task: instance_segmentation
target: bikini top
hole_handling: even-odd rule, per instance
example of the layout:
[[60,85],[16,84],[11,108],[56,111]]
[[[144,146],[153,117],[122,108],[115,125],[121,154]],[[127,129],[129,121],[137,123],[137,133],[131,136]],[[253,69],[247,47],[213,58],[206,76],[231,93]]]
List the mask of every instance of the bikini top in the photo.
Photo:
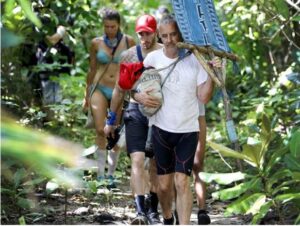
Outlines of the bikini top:
[[[102,64],[106,64],[110,62],[111,60],[111,56],[106,53],[102,48],[98,48],[100,49],[97,52],[96,57],[98,62]],[[112,61],[112,63],[119,63],[121,59],[121,54],[126,50],[121,51],[118,55],[114,55]],[[129,45],[127,36],[125,36],[125,38],[127,49],[129,48]]]
[[[97,61],[102,64],[108,64],[111,60],[111,56],[108,55],[105,51],[101,49],[101,50],[98,51],[96,55]],[[112,63],[119,63],[120,61],[120,55],[115,55],[114,57],[113,55]]]

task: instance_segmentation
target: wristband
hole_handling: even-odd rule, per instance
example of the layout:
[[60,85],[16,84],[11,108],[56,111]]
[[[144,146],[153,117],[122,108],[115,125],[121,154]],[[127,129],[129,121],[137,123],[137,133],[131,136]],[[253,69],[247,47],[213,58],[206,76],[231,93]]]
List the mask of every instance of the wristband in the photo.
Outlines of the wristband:
[[117,118],[117,114],[115,112],[109,111],[108,114],[106,122],[106,125],[110,125],[111,126],[115,124]]

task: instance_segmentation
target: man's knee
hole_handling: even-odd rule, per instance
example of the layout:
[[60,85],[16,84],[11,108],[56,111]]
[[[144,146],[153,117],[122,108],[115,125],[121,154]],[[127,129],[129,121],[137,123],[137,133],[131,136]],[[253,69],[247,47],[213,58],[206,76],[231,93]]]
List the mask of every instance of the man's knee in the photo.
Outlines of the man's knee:
[[142,171],[144,170],[144,157],[143,153],[132,153],[131,156],[131,165],[133,170],[137,170]]
[[172,180],[173,174],[163,175],[158,176],[157,181],[158,179],[158,188],[161,194],[162,193],[168,194],[172,192],[173,188],[173,178]]
[[171,190],[169,186],[163,183],[159,183],[159,189],[160,193],[167,193],[171,192]]
[[177,193],[181,193],[185,192],[189,190],[189,186],[190,178],[189,176],[183,173],[176,173],[175,176],[175,185]]
[[203,162],[197,161],[195,161],[193,165],[193,172],[194,174],[198,174],[199,172],[203,171]]

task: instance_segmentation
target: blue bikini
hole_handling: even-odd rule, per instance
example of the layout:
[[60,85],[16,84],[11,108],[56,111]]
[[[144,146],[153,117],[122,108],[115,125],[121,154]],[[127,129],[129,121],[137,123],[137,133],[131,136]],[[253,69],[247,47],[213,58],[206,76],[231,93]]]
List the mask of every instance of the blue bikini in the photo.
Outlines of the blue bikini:
[[[112,98],[113,89],[109,87],[99,84],[97,84],[95,89],[102,93],[107,100],[110,101]],[[91,92],[94,88],[95,85],[93,83],[89,88],[89,93],[91,93]]]
[[[98,52],[97,50],[96,58],[99,63],[103,64],[114,63],[118,64],[120,62],[121,58],[121,53],[118,55],[113,55],[113,57],[111,61],[111,56],[109,55],[103,50],[99,48]],[[97,84],[95,89],[102,93],[104,95],[106,99],[110,101],[112,98],[113,89],[109,87],[99,84]],[[127,35],[125,37],[127,48],[129,47]],[[91,85],[89,89],[90,93],[94,88],[94,85]],[[119,38],[122,38],[123,34],[122,36],[117,37]],[[112,51],[115,52],[115,51],[116,50]]]
[[[104,50],[99,50],[96,55],[97,60],[99,63],[106,64],[110,63],[111,59],[111,55],[110,57]],[[116,56],[113,56],[112,63],[119,63],[120,61],[120,55]]]

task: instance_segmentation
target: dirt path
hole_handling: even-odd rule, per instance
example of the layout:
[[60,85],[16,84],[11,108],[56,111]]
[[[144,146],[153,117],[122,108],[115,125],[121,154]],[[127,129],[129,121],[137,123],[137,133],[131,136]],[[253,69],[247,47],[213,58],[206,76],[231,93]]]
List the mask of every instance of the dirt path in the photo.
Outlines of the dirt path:
[[[78,224],[83,225],[90,224],[94,225],[98,224],[107,224],[128,225],[135,216],[135,210],[132,196],[128,186],[128,181],[125,181],[118,185],[118,189],[110,191],[106,189],[98,189],[97,195],[91,195],[85,190],[75,191],[70,192],[74,194],[69,194],[67,210],[66,224]],[[244,217],[224,217],[223,215],[225,207],[225,203],[218,202],[208,199],[207,201],[209,214],[213,225],[236,225],[247,224],[243,218]],[[64,223],[64,215],[62,210],[64,209],[61,202],[60,203],[56,216],[50,224],[59,224]],[[194,206],[191,218],[191,224],[196,225],[197,223],[197,209],[195,203]]]
[[[31,212],[21,212],[13,207],[6,216],[1,218],[1,224],[16,225],[14,224],[19,224],[20,215],[24,217],[26,224],[35,225],[33,224],[42,225],[108,225],[129,225],[131,221],[135,216],[135,209],[132,195],[129,186],[129,180],[128,177],[123,179],[117,184],[118,189],[110,190],[101,188],[97,189],[97,194],[91,193],[91,190],[86,188],[79,188],[68,190],[67,199],[65,197],[65,192],[62,190],[58,190],[54,193],[46,196],[44,192],[31,195],[36,204],[36,208],[31,210]],[[207,205],[212,224],[217,225],[236,225],[249,224],[245,217],[229,217],[227,218],[223,216],[226,204],[222,202],[218,202],[208,199],[207,201]],[[197,225],[197,210],[195,202],[190,224]]]

